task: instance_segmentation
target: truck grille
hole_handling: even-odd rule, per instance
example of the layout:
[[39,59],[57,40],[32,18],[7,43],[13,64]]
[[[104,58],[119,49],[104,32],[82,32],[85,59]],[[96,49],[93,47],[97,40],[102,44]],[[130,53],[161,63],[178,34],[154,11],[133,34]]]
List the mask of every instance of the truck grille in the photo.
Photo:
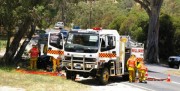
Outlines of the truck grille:
[[[85,62],[96,62],[96,59],[94,58],[85,58]],[[72,57],[72,61],[73,60],[79,60],[83,61],[83,58],[81,57]],[[71,58],[71,57],[67,57],[66,55],[65,60],[69,60],[70,62]]]

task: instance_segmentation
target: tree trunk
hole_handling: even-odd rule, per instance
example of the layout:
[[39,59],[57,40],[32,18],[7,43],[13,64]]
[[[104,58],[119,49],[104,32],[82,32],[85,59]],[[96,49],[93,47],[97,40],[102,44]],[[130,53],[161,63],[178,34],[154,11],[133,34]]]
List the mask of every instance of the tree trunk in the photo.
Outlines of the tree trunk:
[[12,36],[11,35],[11,31],[9,30],[5,30],[8,31],[7,34],[7,38],[6,51],[8,51],[9,50],[10,40]]
[[23,43],[20,48],[20,49],[17,53],[14,59],[13,58],[13,63],[14,61],[16,65],[21,59],[21,55],[22,56],[27,45],[30,41],[35,31],[35,26],[33,25],[31,25],[31,30],[27,37],[27,38]]
[[[5,53],[8,52],[11,40],[10,42],[10,40],[12,36],[11,33],[12,35],[11,30],[5,30],[8,31],[7,34],[7,38],[6,49]],[[5,60],[3,60],[3,63],[5,63]],[[5,54],[4,53],[4,55],[5,55]]]
[[30,23],[30,18],[26,18],[24,22],[20,27],[19,30],[14,37],[14,38],[10,46],[9,45],[9,49],[5,54],[3,58],[5,60],[5,64],[8,65],[12,65],[14,62],[12,60],[19,46],[19,44],[22,38],[25,34],[29,27]]
[[161,4],[156,2],[155,0],[153,4],[151,7],[151,13],[149,22],[148,35],[146,49],[147,47],[145,55],[145,61],[147,61],[149,63],[159,63],[159,55],[158,51],[159,53],[158,48],[159,50],[158,46],[158,42],[159,30],[159,16],[160,8]]

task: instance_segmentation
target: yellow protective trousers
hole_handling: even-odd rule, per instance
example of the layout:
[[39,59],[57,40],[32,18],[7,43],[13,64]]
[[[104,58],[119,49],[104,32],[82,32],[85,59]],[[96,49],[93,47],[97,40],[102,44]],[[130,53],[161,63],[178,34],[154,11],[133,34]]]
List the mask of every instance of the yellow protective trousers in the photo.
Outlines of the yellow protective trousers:
[[139,81],[141,82],[146,80],[145,73],[147,72],[144,70],[138,70]]
[[30,58],[30,68],[32,69],[36,69],[37,67],[37,62],[38,58],[36,57],[34,58]]
[[129,74],[129,82],[135,82],[135,68],[129,68],[131,67],[128,68]]
[[56,72],[57,66],[58,68],[60,64],[60,60],[56,59],[52,57],[53,67],[53,71]]

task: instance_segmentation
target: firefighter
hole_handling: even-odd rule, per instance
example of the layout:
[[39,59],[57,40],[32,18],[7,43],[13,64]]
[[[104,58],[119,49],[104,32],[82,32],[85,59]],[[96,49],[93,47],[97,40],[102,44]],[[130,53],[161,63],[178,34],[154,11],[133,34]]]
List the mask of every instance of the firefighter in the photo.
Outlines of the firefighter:
[[45,44],[43,48],[43,51],[44,55],[47,55],[47,44]]
[[39,54],[39,48],[38,50],[37,45],[33,44],[32,47],[29,52],[30,54],[30,68],[32,69],[36,69],[37,67],[37,62]]
[[145,62],[141,61],[140,62],[137,66],[138,71],[139,81],[141,83],[147,83],[146,79],[145,74],[147,70],[147,68],[144,63]]
[[60,59],[56,59],[53,57],[51,57],[51,61],[53,62],[53,72],[56,72],[57,69],[60,65]]
[[128,69],[129,73],[129,82],[135,82],[135,72],[137,63],[136,58],[136,56],[134,55],[130,55],[132,56],[128,59],[127,64]]

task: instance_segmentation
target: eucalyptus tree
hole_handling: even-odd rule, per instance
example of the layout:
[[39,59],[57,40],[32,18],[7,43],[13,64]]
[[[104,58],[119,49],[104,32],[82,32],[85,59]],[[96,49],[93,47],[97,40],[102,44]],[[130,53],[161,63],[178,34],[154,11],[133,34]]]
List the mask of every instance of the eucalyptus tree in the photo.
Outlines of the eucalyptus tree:
[[[6,29],[7,33],[8,34],[12,32],[16,33],[15,34],[13,37],[13,39],[11,43],[9,38],[9,43],[6,48],[7,49],[3,58],[4,62],[7,65],[13,65],[15,60],[13,60],[16,53],[19,48],[21,39],[27,34],[27,35],[30,39],[35,31],[36,24],[37,25],[39,26],[42,25],[42,20],[43,20],[47,19],[48,21],[47,22],[51,20],[47,18],[50,16],[47,10],[52,7],[50,7],[53,0],[52,1],[46,0],[8,0],[4,0],[2,4],[1,17],[2,15],[2,26]],[[24,50],[19,49],[22,51]],[[16,29],[16,31],[13,30]],[[26,45],[21,45],[24,46]],[[22,46],[21,48],[23,49]],[[31,28],[33,29],[30,29]]]
[[163,1],[164,0],[133,0],[138,3],[144,8],[147,13],[149,17],[149,23],[148,32],[147,41],[145,55],[145,61],[146,61],[150,63],[154,63],[155,62],[159,63],[159,53],[158,44],[159,28],[159,17],[160,11]]

